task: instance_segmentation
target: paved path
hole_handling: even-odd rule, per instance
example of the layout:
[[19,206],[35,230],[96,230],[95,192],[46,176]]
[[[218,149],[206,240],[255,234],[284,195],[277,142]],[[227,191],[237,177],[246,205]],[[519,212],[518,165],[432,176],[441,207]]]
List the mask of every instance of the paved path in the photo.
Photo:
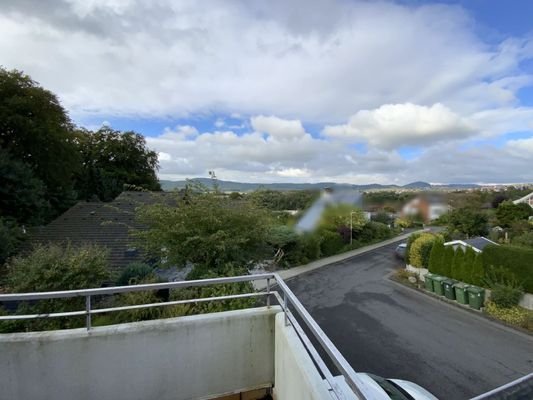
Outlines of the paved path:
[[427,388],[443,400],[466,399],[494,388],[533,371],[533,337],[509,329],[486,319],[390,281],[385,276],[400,265],[393,255],[395,243],[308,272],[291,279],[288,284],[356,371],[373,373],[387,377],[412,380]]

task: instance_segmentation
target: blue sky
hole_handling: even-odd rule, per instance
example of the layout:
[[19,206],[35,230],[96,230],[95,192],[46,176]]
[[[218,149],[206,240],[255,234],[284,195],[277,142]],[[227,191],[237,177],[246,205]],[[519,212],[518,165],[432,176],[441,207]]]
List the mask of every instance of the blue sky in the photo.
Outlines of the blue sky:
[[0,4],[0,65],[20,69],[57,94],[75,122],[92,130],[106,124],[116,129],[140,131],[160,156],[160,177],[168,179],[203,176],[213,169],[221,179],[262,182],[285,181],[333,181],[357,183],[406,183],[410,181],[504,183],[533,181],[530,161],[533,157],[533,23],[533,2],[522,0],[507,2],[476,0],[430,2],[413,0],[375,2],[359,1],[209,1],[203,2],[162,0],[155,3],[139,1],[32,0]]

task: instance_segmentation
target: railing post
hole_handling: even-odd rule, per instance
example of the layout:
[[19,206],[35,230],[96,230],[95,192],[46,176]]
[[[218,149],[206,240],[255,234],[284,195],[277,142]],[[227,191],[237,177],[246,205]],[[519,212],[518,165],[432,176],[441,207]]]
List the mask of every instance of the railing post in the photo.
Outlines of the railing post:
[[89,295],[87,296],[86,297],[86,327],[87,331],[90,331],[91,329],[91,296]]
[[284,293],[284,308],[283,306],[284,312],[285,322],[285,326],[287,326],[289,325],[288,314],[288,305],[287,296],[285,292]]
[[267,307],[270,307],[270,291],[271,293],[270,284],[270,278],[267,278]]

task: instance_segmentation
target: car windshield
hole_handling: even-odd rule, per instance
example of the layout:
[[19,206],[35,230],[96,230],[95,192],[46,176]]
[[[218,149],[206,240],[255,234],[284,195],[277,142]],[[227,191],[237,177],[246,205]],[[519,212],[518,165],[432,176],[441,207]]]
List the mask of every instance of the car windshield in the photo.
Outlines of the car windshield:
[[394,384],[386,379],[376,375],[368,374],[387,394],[391,400],[412,400],[412,397],[408,395]]

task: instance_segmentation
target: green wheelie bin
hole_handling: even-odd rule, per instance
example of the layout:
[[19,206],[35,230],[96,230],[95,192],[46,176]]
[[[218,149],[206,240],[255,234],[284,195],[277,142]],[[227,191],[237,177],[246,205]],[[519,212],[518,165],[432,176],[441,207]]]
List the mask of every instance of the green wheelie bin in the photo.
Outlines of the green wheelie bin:
[[468,304],[468,294],[465,290],[471,285],[468,285],[462,282],[457,282],[453,285],[455,292],[455,296],[458,303],[466,305]]
[[444,291],[443,282],[449,278],[445,277],[439,276],[435,276],[432,278],[433,282],[434,293],[441,296],[444,296]]
[[484,289],[476,286],[469,286],[466,290],[468,294],[468,301],[471,308],[478,310],[480,310],[484,303],[485,291]]
[[452,279],[447,279],[442,282],[445,297],[450,300],[455,300],[456,298],[453,286],[457,281]]
[[434,290],[433,285],[433,277],[437,275],[435,275],[431,273],[426,273],[428,274],[424,275],[425,289],[431,292],[435,291]]

